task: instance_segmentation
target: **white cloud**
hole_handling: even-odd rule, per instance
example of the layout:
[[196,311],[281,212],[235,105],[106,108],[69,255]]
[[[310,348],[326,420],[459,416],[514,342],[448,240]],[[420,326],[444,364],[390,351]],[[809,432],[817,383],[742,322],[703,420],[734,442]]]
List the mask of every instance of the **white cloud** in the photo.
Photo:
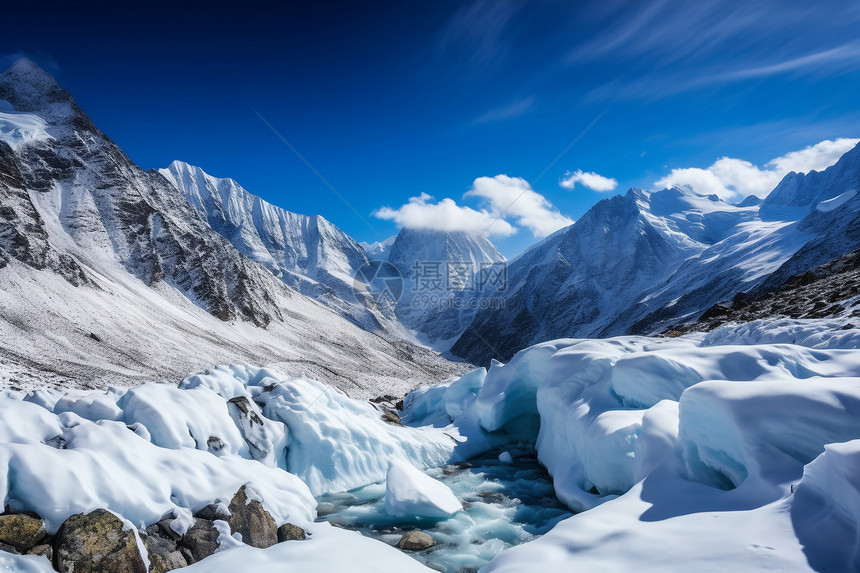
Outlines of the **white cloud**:
[[785,175],[792,171],[805,173],[813,170],[820,171],[832,165],[845,153],[857,145],[860,139],[841,138],[834,140],[826,140],[798,151],[791,152],[768,161],[763,167],[759,167],[750,162],[735,158],[723,157],[706,169],[696,168],[686,168],[674,169],[666,176],[654,183],[657,188],[670,187],[674,185],[688,185],[701,194],[715,194],[727,201],[734,201],[749,195],[764,197],[769,194]]
[[520,227],[528,229],[535,237],[543,237],[572,224],[573,220],[563,215],[542,195],[534,191],[525,179],[498,175],[494,177],[480,177],[474,180],[472,188],[465,194],[464,198],[478,197],[485,202],[485,207],[478,209],[459,205],[452,199],[446,198],[434,203],[432,197],[426,193],[410,198],[408,203],[398,208],[383,207],[372,213],[374,217],[395,222],[399,227],[453,232],[460,231],[486,235],[507,236],[514,234]]
[[496,214],[487,210],[476,210],[466,206],[459,206],[453,199],[445,198],[435,204],[430,201],[434,198],[423,192],[420,196],[410,198],[408,203],[396,209],[382,207],[371,214],[376,218],[393,221],[400,227],[451,232],[460,231],[478,234],[506,236],[513,235],[517,231],[512,225],[503,219],[499,220]]
[[567,172],[559,184],[562,187],[571,191],[575,186],[578,183],[595,191],[600,192],[607,192],[612,191],[617,187],[618,183],[616,179],[603,176],[593,172],[585,172],[578,170],[572,173]]
[[536,237],[546,236],[561,228],[571,225],[574,221],[560,213],[544,196],[534,191],[528,182],[521,178],[510,177],[506,175],[498,175],[494,177],[481,177],[476,179],[471,190],[464,197],[479,197],[488,201],[492,210],[501,216],[515,218],[517,224],[526,228]]

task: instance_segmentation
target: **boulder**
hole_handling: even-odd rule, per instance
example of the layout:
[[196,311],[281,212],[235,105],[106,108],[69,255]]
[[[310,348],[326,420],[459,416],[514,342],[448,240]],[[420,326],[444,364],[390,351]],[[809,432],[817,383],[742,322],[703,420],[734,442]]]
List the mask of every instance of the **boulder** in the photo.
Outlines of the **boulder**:
[[177,533],[170,528],[170,519],[165,519],[146,528],[146,535],[144,543],[148,553],[150,562],[150,573],[165,573],[174,569],[187,566],[189,564],[181,552],[178,543],[181,538]]
[[428,534],[420,531],[409,531],[403,535],[396,545],[399,549],[410,551],[419,551],[433,547],[436,543],[434,539]]
[[282,542],[294,540],[303,540],[307,538],[307,533],[303,528],[289,523],[285,523],[278,528],[277,532],[278,542]]
[[188,564],[192,564],[204,559],[215,553],[219,546],[219,538],[220,534],[214,526],[212,521],[201,519],[195,519],[195,523],[181,539],[178,544],[180,553],[184,557]]
[[0,543],[12,547],[19,553],[25,553],[40,543],[46,536],[45,526],[42,519],[32,514],[19,513],[0,515]]
[[259,500],[249,497],[247,486],[242,486],[231,501],[228,507],[230,515],[227,521],[230,526],[231,532],[241,534],[243,543],[258,548],[266,548],[278,543],[278,528],[274,519],[263,507]]
[[139,551],[133,530],[124,530],[124,524],[115,514],[103,509],[98,509],[87,514],[79,514],[71,516],[62,524],[54,540],[54,568],[61,573],[147,573],[147,568]]

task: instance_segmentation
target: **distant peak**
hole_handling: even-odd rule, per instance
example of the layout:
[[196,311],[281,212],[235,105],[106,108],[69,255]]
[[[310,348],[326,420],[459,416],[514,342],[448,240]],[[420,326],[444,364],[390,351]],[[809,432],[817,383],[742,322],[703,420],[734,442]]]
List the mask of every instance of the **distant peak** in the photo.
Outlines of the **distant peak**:
[[71,97],[68,93],[60,89],[53,77],[31,60],[25,58],[17,61],[10,68],[0,75],[0,99],[8,101],[16,111],[37,113],[49,121],[57,119],[71,112],[69,107],[49,109],[49,105],[60,102],[71,103]]
[[3,77],[14,77],[16,80],[25,82],[30,85],[34,86],[43,86],[47,88],[57,87],[55,79],[37,64],[33,61],[27,58],[21,58],[14,63],[7,71],[2,74]]

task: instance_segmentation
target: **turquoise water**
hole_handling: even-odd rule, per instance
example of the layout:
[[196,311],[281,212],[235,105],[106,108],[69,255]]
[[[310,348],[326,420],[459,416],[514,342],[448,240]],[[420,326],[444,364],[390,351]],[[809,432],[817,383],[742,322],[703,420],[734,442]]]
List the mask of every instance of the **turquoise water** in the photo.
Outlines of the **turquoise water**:
[[550,476],[538,462],[534,448],[528,444],[505,448],[513,456],[514,464],[501,463],[498,459],[501,450],[471,460],[467,463],[446,466],[429,471],[429,475],[445,483],[463,503],[464,510],[447,519],[440,520],[393,518],[384,512],[383,499],[385,491],[384,484],[375,484],[348,492],[325,495],[318,498],[319,519],[350,529],[392,545],[396,544],[405,531],[418,529],[431,535],[438,542],[435,547],[419,552],[405,552],[431,568],[452,573],[477,570],[506,548],[532,540],[548,531],[559,521],[573,514],[555,497]]

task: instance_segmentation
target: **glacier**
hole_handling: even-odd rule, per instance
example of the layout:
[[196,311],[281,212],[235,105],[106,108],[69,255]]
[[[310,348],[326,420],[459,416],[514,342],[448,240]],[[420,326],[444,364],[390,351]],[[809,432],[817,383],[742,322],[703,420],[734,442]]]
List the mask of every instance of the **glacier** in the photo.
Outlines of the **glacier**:
[[[667,338],[560,339],[522,350],[511,360],[408,394],[401,411],[406,426],[387,421],[380,405],[350,398],[334,387],[269,368],[222,366],[188,376],[176,386],[153,384],[96,391],[44,389],[0,394],[0,487],[5,505],[42,514],[51,532],[71,514],[105,506],[137,527],[228,497],[244,483],[256,490],[275,519],[305,525],[320,548],[344,543],[360,567],[371,568],[367,556],[412,568],[420,565],[378,542],[316,522],[321,501],[352,493],[372,501],[406,484],[409,497],[455,510],[449,490],[422,472],[448,479],[457,492],[493,491],[493,483],[439,471],[487,455],[487,462],[515,473],[525,451],[520,444],[533,444],[539,461],[551,475],[555,494],[576,515],[546,514],[549,524],[539,533],[509,537],[508,520],[536,519],[539,514],[501,496],[498,512],[490,505],[433,518],[439,531],[494,531],[503,536],[446,558],[450,564],[487,563],[488,572],[565,568],[660,571],[670,567],[708,571],[777,567],[793,570],[851,569],[857,566],[860,494],[853,477],[860,457],[860,329],[836,329],[826,321],[797,321],[793,328],[781,321],[783,330],[808,333],[800,342],[755,342],[749,331]],[[285,547],[257,550],[240,546],[207,559],[208,570],[228,570],[243,558],[267,567],[295,552],[311,564],[313,552]],[[398,502],[382,501],[344,511],[343,519],[384,521],[383,507],[400,514]],[[31,559],[3,556],[10,567],[26,570],[42,565]],[[343,560],[317,555],[321,567]]]

